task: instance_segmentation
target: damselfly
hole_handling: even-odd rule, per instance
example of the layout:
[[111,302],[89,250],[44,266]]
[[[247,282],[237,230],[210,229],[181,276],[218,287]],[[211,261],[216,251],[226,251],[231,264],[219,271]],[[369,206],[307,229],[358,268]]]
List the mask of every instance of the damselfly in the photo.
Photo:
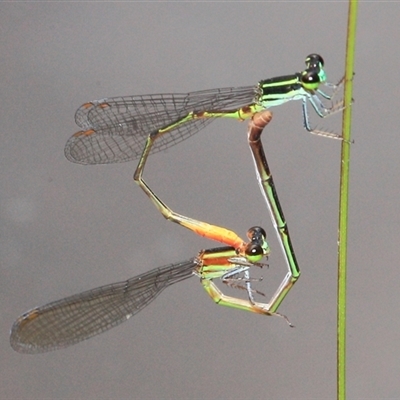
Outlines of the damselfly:
[[[306,130],[315,134],[340,139],[340,135],[311,128],[307,111],[308,102],[321,118],[325,117],[342,109],[342,102],[326,107],[321,99],[331,100],[343,81],[336,84],[327,83],[323,58],[317,54],[311,54],[305,59],[306,69],[299,73],[263,80],[253,86],[223,88],[180,94],[157,94],[107,98],[86,103],[77,110],[74,121],[83,129],[73,135],[68,141],[65,148],[65,156],[72,162],[84,164],[103,164],[129,161],[139,158],[149,134],[155,142],[151,150],[154,153],[168,148],[184,140],[202,129],[216,118],[232,118],[238,120],[244,120],[263,110],[294,100],[302,100],[303,123]],[[326,87],[332,92],[328,94],[320,89],[321,85]]]
[[[255,115],[249,126],[249,143],[252,150],[261,186],[268,202],[275,227],[280,232],[288,265],[288,273],[268,303],[255,302],[254,294],[265,295],[251,286],[254,280],[250,276],[249,269],[254,266],[261,267],[266,264],[261,263],[262,257],[268,257],[270,251],[264,230],[259,227],[250,228],[247,234],[249,241],[245,242],[232,231],[179,215],[171,211],[151,190],[143,180],[143,187],[153,202],[160,204],[163,215],[167,209],[172,213],[172,220],[207,238],[219,241],[229,246],[201,251],[196,258],[152,270],[125,281],[107,285],[65,298],[31,310],[17,319],[11,330],[10,343],[14,350],[23,353],[34,354],[67,347],[106,331],[129,319],[156,298],[166,287],[195,275],[199,277],[204,288],[213,300],[218,304],[265,315],[281,316],[292,326],[287,317],[275,311],[300,275],[290,241],[289,234],[263,150],[260,138],[262,130],[272,117],[269,111]],[[218,278],[231,287],[246,290],[248,299],[226,296],[212,281]]]

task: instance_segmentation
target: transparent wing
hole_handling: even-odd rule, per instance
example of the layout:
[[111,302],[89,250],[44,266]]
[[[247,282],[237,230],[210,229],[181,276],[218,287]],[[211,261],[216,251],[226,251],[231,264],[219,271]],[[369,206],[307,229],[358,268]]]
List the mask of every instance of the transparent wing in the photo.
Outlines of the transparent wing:
[[17,319],[11,328],[10,342],[13,349],[22,353],[34,354],[67,347],[106,331],[122,323],[140,311],[156,298],[165,288],[175,283],[191,277],[194,269],[198,264],[195,258],[187,261],[154,269],[126,281],[107,285],[65,298],[31,310]]
[[[75,117],[76,123],[83,129],[71,137],[66,144],[65,153],[67,159],[73,162],[83,164],[103,164],[129,161],[140,157],[148,135],[181,119],[191,112],[236,110],[255,101],[256,93],[256,86],[215,89],[182,94],[162,94],[108,98],[83,104],[77,111]],[[198,119],[189,121],[173,129],[156,141],[151,151],[152,153],[164,150],[184,140],[205,127],[213,119]]]

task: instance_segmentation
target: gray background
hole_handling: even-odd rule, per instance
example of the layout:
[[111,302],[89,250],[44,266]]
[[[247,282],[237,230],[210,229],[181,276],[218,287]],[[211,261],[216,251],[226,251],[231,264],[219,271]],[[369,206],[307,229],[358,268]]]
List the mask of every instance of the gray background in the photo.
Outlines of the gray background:
[[[336,81],[343,75],[348,2],[282,2],[194,3],[49,3],[1,4],[0,9],[1,98],[0,111],[1,154],[0,319],[1,398],[25,399],[192,398],[217,399],[335,398],[336,385],[336,269],[340,142],[310,135],[303,131],[299,101],[274,109],[274,119],[264,134],[264,142],[303,275],[280,308],[297,327],[290,330],[283,321],[214,305],[195,278],[171,287],[134,319],[100,336],[62,351],[33,356],[16,354],[9,346],[9,330],[16,317],[34,306],[107,283],[122,280],[161,265],[190,258],[201,249],[216,245],[164,220],[132,180],[135,163],[104,166],[82,166],[69,163],[63,156],[64,143],[77,129],[73,119],[76,108],[86,101],[111,96],[165,92],[184,92],[218,87],[252,85],[261,79],[302,70],[307,54],[317,52],[324,55],[329,81]],[[348,398],[400,398],[399,366],[400,352],[398,276],[399,230],[399,120],[398,81],[400,42],[398,23],[399,3],[360,3],[356,67],[351,178],[348,291]],[[260,195],[246,141],[247,122],[217,121],[191,139],[151,159],[145,175],[149,183],[175,211],[227,227],[244,236],[248,226],[259,224],[268,229],[273,252],[261,286],[270,296],[285,274],[285,267],[266,207]],[[340,131],[340,116],[322,121],[311,112],[313,124]]]

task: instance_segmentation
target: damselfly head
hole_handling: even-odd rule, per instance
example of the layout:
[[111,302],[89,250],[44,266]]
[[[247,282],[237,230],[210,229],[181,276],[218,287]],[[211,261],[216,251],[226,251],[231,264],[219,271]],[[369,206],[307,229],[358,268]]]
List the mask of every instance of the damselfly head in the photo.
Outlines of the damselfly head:
[[313,69],[308,69],[302,72],[301,77],[301,81],[303,88],[310,91],[314,91],[318,89],[320,85],[326,81],[326,77],[325,73],[322,69],[312,68]]
[[245,245],[244,252],[247,260],[252,263],[256,263],[262,260],[262,259],[265,255],[263,246],[261,244],[249,242],[246,246]]
[[254,263],[259,262],[262,258],[270,253],[270,249],[268,244],[266,240],[266,233],[264,229],[258,226],[250,228],[247,232],[247,237],[249,238],[250,242],[245,245],[244,249],[244,253],[246,257],[250,262]]

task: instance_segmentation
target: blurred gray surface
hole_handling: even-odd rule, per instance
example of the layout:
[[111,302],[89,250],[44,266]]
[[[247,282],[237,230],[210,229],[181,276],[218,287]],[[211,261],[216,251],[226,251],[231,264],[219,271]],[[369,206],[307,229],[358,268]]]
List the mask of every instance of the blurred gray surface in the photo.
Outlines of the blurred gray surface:
[[[347,2],[311,3],[242,2],[238,3],[3,3],[0,7],[1,100],[0,113],[1,154],[0,229],[0,357],[1,361],[0,398],[9,399],[147,399],[174,398],[289,399],[336,398],[336,272],[340,142],[307,134],[302,127],[300,102],[274,108],[274,119],[263,135],[266,150],[303,275],[280,308],[297,327],[290,330],[283,321],[215,306],[195,278],[167,289],[154,303],[131,320],[109,332],[65,350],[34,356],[16,354],[9,346],[8,333],[15,318],[32,307],[100,285],[125,279],[154,267],[190,258],[201,249],[216,245],[164,220],[132,180],[135,163],[104,166],[82,166],[69,163],[63,156],[64,143],[77,129],[73,118],[76,108],[86,101],[111,96],[165,92],[183,92],[217,87],[251,85],[262,79],[302,70],[306,55],[316,51],[324,57],[329,80],[336,81],[343,75]],[[357,46],[351,175],[348,292],[348,398],[400,398],[399,367],[400,352],[398,276],[399,206],[398,70],[400,49],[398,23],[399,3],[360,3]],[[263,225],[269,233],[273,252],[261,286],[270,295],[286,271],[267,211],[257,185],[246,137],[247,123],[217,121],[191,139],[151,159],[144,175],[152,188],[177,212],[233,229],[243,236],[250,225]],[[336,131],[340,129],[340,116],[322,121],[310,112],[313,123]]]

